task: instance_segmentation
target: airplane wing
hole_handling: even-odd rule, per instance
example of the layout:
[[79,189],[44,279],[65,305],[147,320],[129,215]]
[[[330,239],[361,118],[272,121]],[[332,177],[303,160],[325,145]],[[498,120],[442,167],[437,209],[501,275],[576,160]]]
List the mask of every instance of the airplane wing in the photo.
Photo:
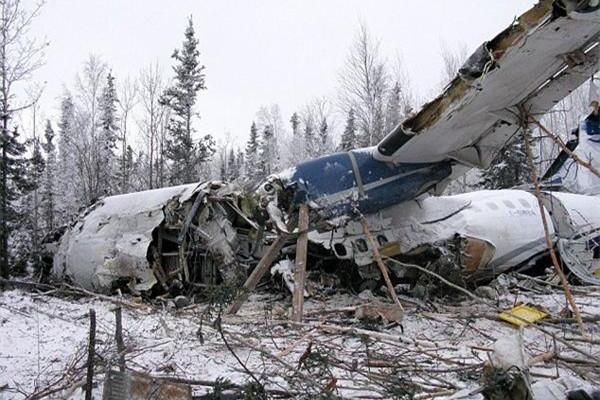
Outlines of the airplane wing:
[[514,21],[510,26],[478,49],[458,72],[457,76],[439,97],[427,104],[416,114],[399,125],[378,144],[374,157],[381,161],[400,163],[432,162],[453,159],[467,166],[486,168],[509,139],[519,130],[521,118],[518,110],[524,109],[534,116],[544,114],[597,71],[599,66],[600,0],[542,0]]

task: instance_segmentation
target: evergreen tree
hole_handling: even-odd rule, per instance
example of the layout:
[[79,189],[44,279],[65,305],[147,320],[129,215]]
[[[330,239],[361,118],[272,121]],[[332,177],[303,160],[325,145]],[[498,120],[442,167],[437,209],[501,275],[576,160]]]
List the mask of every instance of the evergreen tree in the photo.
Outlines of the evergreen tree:
[[[35,149],[32,149],[32,158],[28,160],[25,156],[27,149],[25,143],[21,142],[17,128],[5,131],[2,149],[4,157],[4,172],[6,176],[6,183],[4,194],[6,198],[6,227],[7,231],[6,244],[11,250],[7,255],[14,271],[24,272],[27,261],[31,258],[32,251],[32,217],[27,196],[35,187],[31,178],[39,173],[43,162],[36,153]],[[32,168],[34,157],[39,163],[36,167]]]
[[307,118],[304,123],[304,133],[303,131],[304,139],[305,153],[307,158],[311,158],[315,156],[315,135],[314,130],[315,132],[314,122],[312,118]]
[[263,178],[272,174],[273,172],[274,159],[276,155],[275,152],[273,127],[270,125],[265,125],[263,130],[262,139],[260,144],[259,159],[259,164],[260,168],[258,172],[260,178]]
[[385,135],[392,131],[401,121],[402,114],[401,109],[401,89],[400,85],[397,80],[395,84],[392,88],[388,95],[388,102],[386,107],[385,122],[385,130],[384,135]]
[[486,189],[504,189],[513,187],[531,181],[531,170],[527,161],[527,155],[525,149],[523,134],[519,133],[503,147],[488,169],[484,170],[481,175],[481,185]]
[[[40,191],[45,170],[45,161],[43,156],[39,138],[35,136],[29,143],[31,146],[31,155],[26,173],[27,184],[29,192],[25,200],[25,207],[21,208],[23,222],[20,228],[25,230],[26,234],[20,237],[29,236],[28,244],[30,244],[29,250],[19,255],[23,258],[16,263],[22,265],[25,261],[30,261],[37,272],[41,264],[41,242],[44,235],[40,225],[42,210],[42,205]],[[20,246],[24,244],[21,238]]]
[[119,138],[119,119],[117,113],[117,105],[118,101],[115,88],[114,77],[109,73],[107,76],[107,81],[104,87],[98,102],[100,114],[99,117],[99,135],[97,151],[97,163],[96,167],[97,179],[97,186],[92,198],[96,198],[112,194],[115,190],[111,189],[116,186],[114,183],[118,176],[116,169],[116,157],[117,141]]
[[227,180],[231,181],[237,178],[238,176],[237,165],[236,154],[233,148],[231,148],[228,156],[227,163]]
[[250,129],[250,134],[249,139],[246,146],[245,154],[245,158],[246,176],[251,179],[257,179],[260,175],[258,162],[259,158],[258,155],[259,145],[258,130],[255,122],[253,122]]
[[327,119],[324,117],[321,122],[319,129],[319,131],[318,156],[325,154],[327,151],[327,145],[329,140],[329,136]]
[[297,137],[299,135],[300,121],[299,115],[296,113],[298,112],[294,112],[291,117],[290,121],[292,128],[292,133],[294,137]]
[[128,193],[134,190],[133,179],[135,178],[136,166],[136,162],[133,149],[130,144],[126,146],[125,155],[121,158],[121,162],[119,176],[120,185],[119,192],[122,193]]
[[237,151],[236,162],[236,168],[237,174],[235,178],[240,178],[242,177],[245,165],[244,155],[244,151],[240,148],[239,147]]
[[79,184],[76,173],[77,169],[77,147],[74,122],[74,106],[71,95],[67,93],[61,100],[60,113],[60,118],[58,124],[58,161],[57,169],[60,179],[57,183],[58,191],[60,195],[57,199],[56,208],[57,214],[57,222],[60,224],[66,224],[76,213],[81,204],[80,196],[78,194],[78,190]]
[[55,227],[55,212],[56,174],[56,148],[53,141],[55,135],[50,120],[47,120],[44,136],[45,141],[42,146],[44,151],[46,154],[46,163],[41,186],[41,201],[44,226],[46,232],[52,232]]
[[169,181],[173,184],[188,183],[197,181],[199,177],[198,168],[200,164],[209,160],[215,152],[215,143],[211,135],[206,135],[195,145],[193,137],[193,120],[196,115],[194,108],[199,90],[206,90],[205,83],[204,66],[199,63],[198,41],[195,36],[192,19],[190,16],[185,33],[185,37],[181,51],[176,49],[171,57],[177,62],[173,69],[175,75],[174,84],[165,91],[161,99],[161,103],[166,105],[173,111],[167,127],[169,137],[166,143],[165,156],[170,162],[170,172]]
[[356,128],[354,110],[350,108],[346,122],[346,125],[343,133],[341,139],[340,147],[342,151],[347,151],[351,150],[356,147]]

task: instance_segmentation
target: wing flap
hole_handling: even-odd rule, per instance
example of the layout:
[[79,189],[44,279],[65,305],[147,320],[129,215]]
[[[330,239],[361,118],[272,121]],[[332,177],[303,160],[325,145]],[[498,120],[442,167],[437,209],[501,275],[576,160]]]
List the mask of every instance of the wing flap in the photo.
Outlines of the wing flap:
[[483,47],[488,52],[477,51],[466,64],[468,68],[461,68],[461,75],[456,77],[441,96],[424,106],[420,112],[400,125],[381,142],[375,155],[380,161],[407,162],[435,162],[450,158],[460,159],[460,154],[470,154],[468,162],[472,164],[472,151],[464,151],[469,147],[476,147],[479,155],[477,166],[486,167],[506,142],[519,128],[518,107],[525,104],[537,113],[545,113],[555,104],[584,82],[587,77],[598,69],[596,46],[600,29],[600,11],[597,7],[586,12],[572,11],[564,15],[557,15],[557,1],[547,0],[539,3],[523,15],[512,25]]

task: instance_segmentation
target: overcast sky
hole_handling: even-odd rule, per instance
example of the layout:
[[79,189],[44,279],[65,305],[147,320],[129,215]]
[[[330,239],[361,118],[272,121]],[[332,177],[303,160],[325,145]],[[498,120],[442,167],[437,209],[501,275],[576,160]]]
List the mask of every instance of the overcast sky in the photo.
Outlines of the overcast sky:
[[456,48],[464,44],[470,52],[510,24],[513,18],[533,5],[535,0],[504,0],[500,1],[458,0],[403,1],[395,0],[262,0],[258,1],[198,0],[47,0],[40,16],[35,22],[32,33],[49,41],[46,64],[36,75],[36,79],[47,82],[41,108],[53,118],[57,115],[58,99],[65,85],[72,86],[76,75],[89,54],[99,54],[111,68],[117,80],[137,75],[140,69],[157,61],[170,78],[171,52],[181,44],[188,15],[192,15],[200,45],[201,61],[205,66],[207,90],[201,92],[198,107],[202,119],[199,125],[201,133],[210,133],[221,139],[227,131],[240,143],[246,139],[250,124],[260,106],[277,102],[287,123],[291,114],[316,96],[332,96],[337,85],[337,78],[360,21],[367,25],[373,37],[380,39],[382,53],[389,59],[402,58],[404,67],[418,95],[429,98],[438,91],[442,68],[441,47]]

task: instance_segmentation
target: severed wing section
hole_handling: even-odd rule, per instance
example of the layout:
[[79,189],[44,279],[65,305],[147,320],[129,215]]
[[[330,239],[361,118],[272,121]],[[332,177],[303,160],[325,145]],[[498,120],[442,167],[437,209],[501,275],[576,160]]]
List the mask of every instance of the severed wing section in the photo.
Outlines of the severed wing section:
[[467,166],[487,167],[501,148],[519,130],[521,118],[519,111],[524,110],[535,116],[546,112],[589,78],[599,67],[600,0],[542,0],[495,37],[482,45],[468,60],[442,94],[389,133],[378,145],[374,157],[379,160],[400,163],[432,162],[453,159]]

